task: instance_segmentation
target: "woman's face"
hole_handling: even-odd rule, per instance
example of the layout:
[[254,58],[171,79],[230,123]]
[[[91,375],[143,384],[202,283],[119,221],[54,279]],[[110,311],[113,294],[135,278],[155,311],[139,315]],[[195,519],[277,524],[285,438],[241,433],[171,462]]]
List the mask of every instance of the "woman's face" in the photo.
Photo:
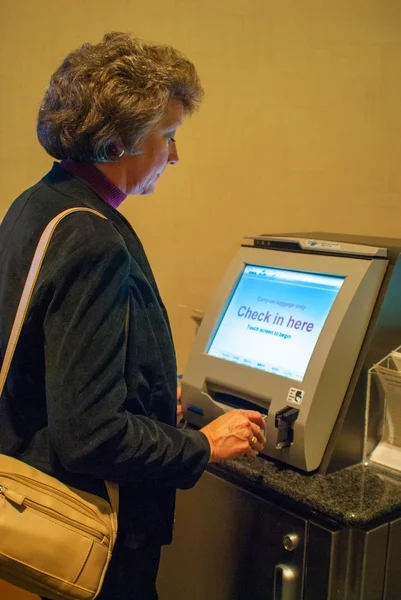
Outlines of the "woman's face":
[[118,163],[121,169],[121,178],[119,186],[126,194],[148,194],[152,193],[158,180],[168,164],[177,164],[178,160],[176,145],[174,140],[177,128],[181,125],[184,114],[183,103],[176,99],[170,99],[164,120],[152,134],[143,140],[139,149],[141,153],[134,155],[124,155]]

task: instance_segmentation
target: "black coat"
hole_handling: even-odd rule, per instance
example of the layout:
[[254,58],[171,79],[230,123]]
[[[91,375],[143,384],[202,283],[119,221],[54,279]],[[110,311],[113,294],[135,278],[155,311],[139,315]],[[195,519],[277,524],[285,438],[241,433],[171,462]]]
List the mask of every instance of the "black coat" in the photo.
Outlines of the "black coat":
[[[78,212],[67,216],[58,226],[48,249],[34,292],[0,403],[0,452],[19,458],[73,486],[105,496],[104,479],[120,483],[120,532],[128,546],[137,547],[144,543],[164,544],[170,541],[173,518],[175,489],[192,487],[201,475],[209,459],[209,445],[203,433],[176,429],[176,362],[171,333],[166,312],[141,243],[126,219],[104,201],[90,186],[56,164],[47,176],[15,200],[0,227],[0,354],[4,354],[17,306],[38,239],[47,224],[53,217],[67,208],[83,205],[101,212],[108,220],[88,212]],[[126,315],[129,307],[129,326],[126,334]]]

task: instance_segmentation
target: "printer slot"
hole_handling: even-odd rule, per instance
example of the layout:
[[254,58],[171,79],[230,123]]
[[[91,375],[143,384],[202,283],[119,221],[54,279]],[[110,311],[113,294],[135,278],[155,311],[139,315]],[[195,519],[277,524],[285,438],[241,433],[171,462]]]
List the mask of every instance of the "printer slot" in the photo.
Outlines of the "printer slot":
[[212,399],[216,401],[229,406],[232,408],[257,411],[264,415],[268,415],[268,408],[261,406],[254,402],[247,400],[236,395],[224,392],[215,391],[208,389],[208,393]]

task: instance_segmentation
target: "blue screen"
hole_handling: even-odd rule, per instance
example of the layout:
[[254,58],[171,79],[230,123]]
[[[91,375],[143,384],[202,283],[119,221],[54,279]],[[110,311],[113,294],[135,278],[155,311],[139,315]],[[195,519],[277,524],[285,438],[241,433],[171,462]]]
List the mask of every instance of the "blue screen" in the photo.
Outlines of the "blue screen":
[[345,277],[251,265],[246,265],[238,282],[207,351],[209,355],[302,382],[315,345]]

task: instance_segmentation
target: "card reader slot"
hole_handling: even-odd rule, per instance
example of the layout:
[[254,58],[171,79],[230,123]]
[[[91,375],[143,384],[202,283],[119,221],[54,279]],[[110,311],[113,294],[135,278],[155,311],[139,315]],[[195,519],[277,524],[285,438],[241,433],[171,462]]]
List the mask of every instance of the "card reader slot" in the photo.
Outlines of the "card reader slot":
[[216,401],[234,408],[248,410],[254,410],[259,412],[264,415],[268,415],[268,408],[263,407],[255,403],[232,394],[227,393],[223,392],[213,391],[209,389],[208,392],[211,397]]

